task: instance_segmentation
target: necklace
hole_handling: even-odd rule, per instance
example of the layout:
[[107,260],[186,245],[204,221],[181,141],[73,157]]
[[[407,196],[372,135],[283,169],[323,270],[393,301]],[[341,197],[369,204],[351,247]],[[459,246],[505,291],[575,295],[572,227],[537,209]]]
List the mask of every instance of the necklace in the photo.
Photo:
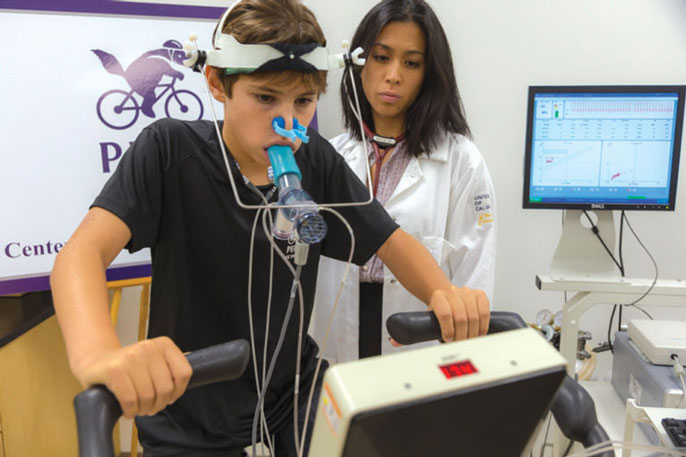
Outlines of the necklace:
[[267,176],[269,180],[272,185],[271,189],[265,194],[259,191],[259,189],[242,173],[239,162],[234,159],[234,162],[243,179],[245,185],[255,193],[263,199],[267,201],[271,198],[278,189],[274,182],[274,175],[273,170],[271,166],[268,167],[267,172]]
[[[243,179],[245,184],[251,183],[251,181],[242,173],[240,165],[237,160],[234,159],[234,162],[241,175]],[[274,176],[273,169],[270,165],[267,170],[267,175],[268,179],[271,184],[275,184],[274,181]]]

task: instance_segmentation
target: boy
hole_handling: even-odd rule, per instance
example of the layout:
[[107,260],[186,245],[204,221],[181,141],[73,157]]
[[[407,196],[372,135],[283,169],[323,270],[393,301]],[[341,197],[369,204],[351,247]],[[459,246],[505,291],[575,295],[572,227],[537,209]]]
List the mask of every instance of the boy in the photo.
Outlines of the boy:
[[[56,311],[64,335],[72,371],[83,385],[104,384],[119,398],[125,417],[139,416],[137,422],[146,457],[166,455],[235,456],[251,442],[251,427],[257,399],[252,362],[240,379],[183,392],[192,373],[182,353],[239,338],[249,339],[248,293],[252,294],[257,366],[261,367],[265,332],[270,336],[267,359],[271,360],[285,314],[292,278],[283,261],[275,261],[270,326],[265,329],[266,305],[269,295],[269,245],[264,234],[257,230],[251,290],[247,292],[250,237],[255,211],[241,208],[233,196],[219,144],[222,140],[230,154],[228,162],[243,203],[262,204],[265,198],[272,202],[277,197],[268,175],[269,160],[265,150],[272,144],[291,144],[272,130],[272,120],[281,116],[290,130],[294,119],[306,127],[313,118],[317,99],[326,86],[326,73],[306,68],[283,71],[284,62],[246,74],[207,67],[206,72],[212,95],[225,105],[220,140],[211,122],[158,121],[142,131],[55,262],[51,280]],[[407,288],[431,307],[439,318],[444,338],[448,341],[487,333],[489,306],[483,292],[452,287],[426,249],[399,228],[375,200],[371,205],[340,209],[358,235],[353,261],[360,266],[375,252]],[[153,265],[149,340],[126,347],[120,345],[108,316],[104,269],[124,247],[132,251],[151,246]],[[297,0],[244,0],[233,7],[222,30],[245,44],[325,45],[325,39],[312,13]],[[330,145],[312,130],[310,144],[293,144],[304,187],[317,202],[365,201],[368,192]],[[263,404],[270,431],[276,435],[275,450],[277,456],[295,456],[292,416],[298,313],[295,309]],[[323,243],[311,246],[300,278],[305,306],[305,329],[311,315],[319,254],[346,260],[349,246],[345,227],[327,214],[328,234]],[[300,392],[307,392],[312,381],[318,348],[307,336],[302,341]],[[300,430],[305,414],[300,407]]]

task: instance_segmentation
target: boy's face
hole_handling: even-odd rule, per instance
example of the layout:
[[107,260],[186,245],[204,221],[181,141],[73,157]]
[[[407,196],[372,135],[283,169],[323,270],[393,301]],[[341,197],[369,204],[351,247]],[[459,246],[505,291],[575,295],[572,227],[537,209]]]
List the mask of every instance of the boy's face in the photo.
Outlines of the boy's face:
[[318,93],[312,89],[307,89],[299,77],[291,78],[284,83],[279,80],[275,83],[272,79],[250,75],[242,75],[233,83],[230,99],[224,92],[218,77],[213,82],[211,74],[217,72],[209,72],[210,84],[214,97],[224,103],[224,118],[223,137],[234,158],[240,163],[242,173],[252,180],[251,174],[264,172],[270,164],[267,147],[277,144],[289,145],[295,151],[301,146],[301,139],[294,143],[276,133],[272,127],[273,118],[282,117],[285,121],[285,129],[293,129],[293,118],[297,119],[299,124],[306,126],[312,121],[315,112]]

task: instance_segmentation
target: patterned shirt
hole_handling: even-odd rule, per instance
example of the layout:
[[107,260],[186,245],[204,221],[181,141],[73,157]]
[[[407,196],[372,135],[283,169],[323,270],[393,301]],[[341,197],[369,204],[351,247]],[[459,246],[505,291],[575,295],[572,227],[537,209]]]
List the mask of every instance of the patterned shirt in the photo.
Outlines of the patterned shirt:
[[[383,164],[381,169],[376,198],[384,207],[387,203],[400,181],[411,159],[411,155],[406,151],[406,141],[400,141],[393,150],[389,152],[390,156]],[[384,274],[383,263],[375,254],[360,270],[360,282],[382,283],[384,279]],[[369,159],[370,168],[375,162],[374,150],[370,143],[368,148],[369,152]]]

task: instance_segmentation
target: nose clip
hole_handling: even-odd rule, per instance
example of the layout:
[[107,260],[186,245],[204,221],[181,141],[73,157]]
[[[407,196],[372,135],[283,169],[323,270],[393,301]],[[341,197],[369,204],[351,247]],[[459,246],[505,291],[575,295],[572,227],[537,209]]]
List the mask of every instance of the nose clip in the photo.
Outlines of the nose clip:
[[297,119],[293,117],[293,128],[290,130],[285,129],[285,120],[281,117],[275,117],[272,122],[272,126],[275,132],[280,135],[287,138],[291,139],[291,141],[295,143],[296,139],[301,139],[305,143],[309,143],[309,136],[306,135],[306,127],[299,124]]

